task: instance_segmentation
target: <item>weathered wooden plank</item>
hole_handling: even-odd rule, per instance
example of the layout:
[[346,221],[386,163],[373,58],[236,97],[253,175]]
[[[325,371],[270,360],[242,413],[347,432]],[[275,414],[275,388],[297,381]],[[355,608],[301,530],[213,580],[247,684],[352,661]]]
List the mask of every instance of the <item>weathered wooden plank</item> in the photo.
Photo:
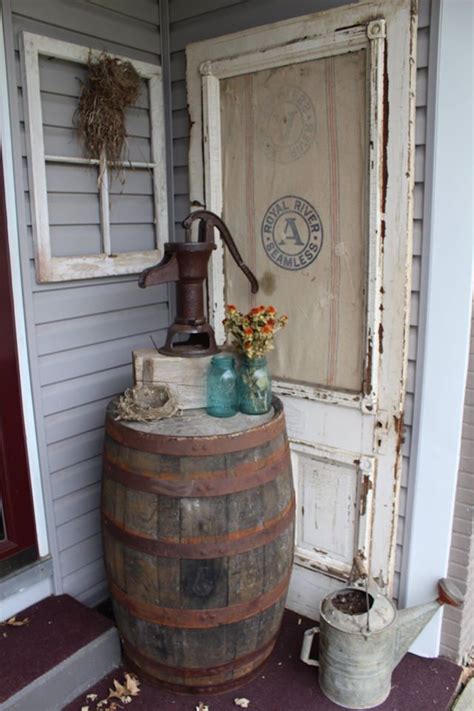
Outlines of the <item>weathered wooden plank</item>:
[[157,599],[158,587],[158,574],[157,570],[156,559],[143,553],[139,553],[130,548],[124,548],[125,568],[125,590],[139,600],[147,602],[155,603]]
[[130,488],[126,490],[125,511],[125,526],[147,538],[155,538],[158,526],[158,503],[157,496]]

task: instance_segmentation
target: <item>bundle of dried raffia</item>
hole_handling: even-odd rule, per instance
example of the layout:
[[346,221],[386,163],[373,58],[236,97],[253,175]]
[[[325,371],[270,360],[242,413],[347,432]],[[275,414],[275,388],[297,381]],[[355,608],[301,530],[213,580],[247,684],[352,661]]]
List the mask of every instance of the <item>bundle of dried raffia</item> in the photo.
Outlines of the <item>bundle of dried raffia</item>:
[[121,161],[123,148],[127,135],[125,125],[125,111],[136,102],[141,90],[140,76],[130,62],[120,60],[104,53],[94,56],[90,52],[88,62],[88,73],[87,80],[84,84],[76,113],[76,125],[88,157],[101,160],[99,184],[102,180],[105,161],[116,168],[116,172],[120,173],[119,161]]
[[114,419],[118,420],[142,422],[151,422],[172,417],[181,414],[175,397],[170,388],[164,385],[138,385],[126,390],[123,395],[119,398],[116,408]]

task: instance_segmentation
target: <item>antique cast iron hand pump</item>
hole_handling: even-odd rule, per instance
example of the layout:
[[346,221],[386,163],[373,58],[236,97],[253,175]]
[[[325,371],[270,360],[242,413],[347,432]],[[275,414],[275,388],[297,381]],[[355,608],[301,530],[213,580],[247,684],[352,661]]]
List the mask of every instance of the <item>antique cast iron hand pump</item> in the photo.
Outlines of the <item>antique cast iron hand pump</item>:
[[[139,286],[143,288],[172,281],[177,283],[177,313],[174,322],[168,329],[166,343],[159,351],[166,355],[189,357],[199,357],[213,354],[218,352],[213,329],[207,321],[204,306],[204,282],[207,277],[207,269],[210,256],[216,246],[214,242],[214,227],[218,230],[236,263],[250,281],[252,294],[258,292],[258,282],[254,275],[244,263],[232,237],[224,222],[214,213],[204,210],[199,210],[192,213],[183,221],[185,231],[185,243],[165,243],[164,248],[164,256],[161,263],[142,272],[139,278]],[[192,223],[199,219],[198,242],[193,242],[191,236]],[[174,341],[175,337],[188,336],[186,341]]]

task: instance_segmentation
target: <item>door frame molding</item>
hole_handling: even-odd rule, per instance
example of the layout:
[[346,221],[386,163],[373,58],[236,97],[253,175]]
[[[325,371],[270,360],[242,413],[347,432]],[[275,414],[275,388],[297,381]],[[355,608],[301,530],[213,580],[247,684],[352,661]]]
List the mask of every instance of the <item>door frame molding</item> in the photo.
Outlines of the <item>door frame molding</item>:
[[[430,46],[425,181],[423,261],[421,280],[420,320],[414,412],[408,491],[407,533],[405,541],[400,600],[406,606],[421,603],[436,595],[436,581],[448,571],[463,422],[463,410],[469,355],[474,269],[473,265],[472,154],[472,89],[469,84],[469,75],[458,72],[460,67],[471,55],[471,67],[474,60],[471,34],[473,7],[454,0],[433,3],[430,24]],[[419,655],[431,657],[439,655],[443,615],[439,614],[427,625],[410,650]]]
[[32,378],[30,369],[26,319],[25,301],[23,291],[24,279],[21,266],[19,231],[15,185],[15,178],[12,129],[10,113],[10,103],[11,97],[8,84],[8,76],[9,72],[5,37],[9,30],[8,16],[9,8],[0,0],[0,94],[3,98],[0,102],[0,139],[3,151],[3,174],[8,230],[8,238],[10,257],[11,285],[13,301],[21,392],[21,397],[31,489],[32,493],[38,551],[40,557],[46,557],[50,551],[46,514],[46,510],[41,473],[32,387]]
[[[386,313],[403,313],[404,319],[385,319],[383,326],[383,347],[380,341],[374,350],[376,358],[384,354],[380,361],[378,400],[378,421],[374,431],[374,452],[384,460],[383,470],[377,472],[374,488],[374,511],[371,559],[373,574],[379,574],[391,585],[394,577],[396,532],[401,466],[401,449],[403,434],[403,412],[407,366],[411,264],[414,163],[414,142],[417,3],[410,0],[400,0],[395,3],[390,0],[366,0],[356,5],[349,5],[191,44],[187,48],[187,88],[191,130],[189,155],[190,203],[196,206],[206,205],[204,157],[209,148],[203,132],[201,82],[200,68],[203,62],[228,59],[244,52],[264,52],[282,44],[334,33],[350,26],[367,25],[376,17],[386,20],[386,64],[389,77],[387,92],[387,113],[384,128],[390,139],[386,153],[386,169],[381,198],[383,217],[383,258],[393,265],[394,278],[381,294],[379,304]],[[219,116],[211,116],[212,121],[219,121]],[[406,235],[406,240],[400,240],[400,234]]]

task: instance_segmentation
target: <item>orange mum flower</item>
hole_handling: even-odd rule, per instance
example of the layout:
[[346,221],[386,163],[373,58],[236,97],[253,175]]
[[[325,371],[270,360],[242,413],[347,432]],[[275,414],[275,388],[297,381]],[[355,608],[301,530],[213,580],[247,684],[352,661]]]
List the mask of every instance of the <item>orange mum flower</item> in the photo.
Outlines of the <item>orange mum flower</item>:
[[264,333],[272,333],[272,326],[268,324],[267,324],[263,326],[262,331]]
[[231,304],[229,304],[228,306],[227,304],[226,310],[230,313],[232,313],[236,311],[236,309],[235,305]]
[[260,307],[253,307],[249,313],[249,315],[258,315],[256,314],[260,313]]
[[275,314],[277,310],[276,309],[274,306],[271,305],[267,307],[267,313],[274,314]]
[[268,325],[273,327],[275,325],[275,321],[273,319],[269,319],[267,322],[267,326]]
[[244,348],[246,349],[250,349],[252,346],[253,345],[249,342],[245,342],[244,344]]
[[244,334],[247,335],[252,336],[253,334],[253,329],[249,327],[248,327],[244,329]]

